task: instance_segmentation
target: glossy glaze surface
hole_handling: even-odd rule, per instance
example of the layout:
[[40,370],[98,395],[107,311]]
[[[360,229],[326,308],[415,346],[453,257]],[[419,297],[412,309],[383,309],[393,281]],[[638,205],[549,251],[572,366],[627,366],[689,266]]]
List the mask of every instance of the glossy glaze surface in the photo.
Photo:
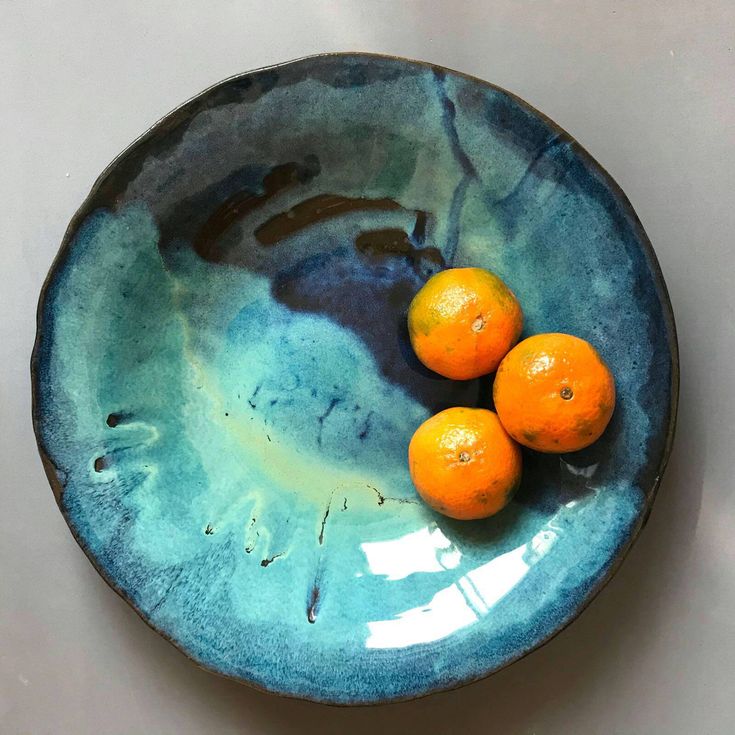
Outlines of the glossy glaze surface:
[[[532,649],[570,621],[610,572],[647,514],[671,434],[675,339],[668,300],[650,246],[622,192],[567,135],[511,95],[473,79],[412,62],[359,55],[337,55],[307,59],[228,80],[181,107],[125,152],[104,174],[72,223],[42,299],[34,363],[35,421],[40,446],[70,527],[101,572],[153,625],[204,666],[274,691],[331,702],[360,703],[412,697],[481,677]],[[579,334],[597,347],[617,377],[618,407],[603,440],[581,453],[553,457],[525,454],[523,485],[511,506],[493,520],[468,524],[444,519],[417,502],[408,474],[405,451],[413,430],[431,413],[451,405],[489,405],[488,380],[455,383],[428,373],[412,356],[405,329],[405,307],[426,278],[443,266],[483,266],[497,272],[518,295],[526,316],[526,332],[561,331]]]

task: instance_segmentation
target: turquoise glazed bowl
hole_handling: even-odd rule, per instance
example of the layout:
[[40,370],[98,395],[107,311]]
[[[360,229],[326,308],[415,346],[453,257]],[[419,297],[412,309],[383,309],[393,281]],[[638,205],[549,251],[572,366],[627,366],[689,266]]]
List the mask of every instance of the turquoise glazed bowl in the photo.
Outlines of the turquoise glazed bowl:
[[[33,361],[34,424],[42,457],[64,518],[95,567],[149,624],[206,669],[276,693],[332,703],[363,704],[412,698],[482,678],[542,644],[574,618],[614,571],[648,516],[672,440],[677,388],[676,342],[671,308],[653,251],[624,193],[574,139],[517,97],[480,80],[423,63],[361,54],[335,54],[304,59],[241,75],[214,86],[162,119],[111,164],[73,218],[41,296]],[[598,348],[616,375],[619,404],[602,440],[583,452],[558,456],[524,454],[524,483],[510,507],[489,521],[462,523],[439,516],[418,501],[407,471],[406,450],[412,433],[430,414],[452,405],[490,406],[491,379],[453,383],[419,365],[406,338],[407,303],[429,276],[444,267],[473,265],[496,271],[517,293],[526,314],[526,334],[559,330],[586,338]]]

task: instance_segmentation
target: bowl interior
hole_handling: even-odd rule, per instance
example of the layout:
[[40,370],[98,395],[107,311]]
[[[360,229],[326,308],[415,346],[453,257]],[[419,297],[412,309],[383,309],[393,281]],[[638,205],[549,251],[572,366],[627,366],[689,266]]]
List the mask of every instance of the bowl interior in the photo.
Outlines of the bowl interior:
[[[514,97],[485,83],[421,64],[356,54],[310,58],[225,81],[172,113],[113,163],[73,221],[42,299],[34,379],[38,441],[59,484],[59,503],[74,533],[105,577],[159,630],[206,667],[278,692],[333,702],[370,702],[414,696],[484,676],[536,646],[572,619],[608,574],[640,525],[652,499],[671,428],[674,335],[663,283],[644,233],[620,190],[568,135]],[[418,502],[407,471],[406,450],[411,433],[430,414],[452,405],[490,405],[490,379],[454,383],[425,370],[412,355],[405,328],[406,305],[425,280],[441,267],[477,265],[496,271],[517,293],[526,314],[526,334],[559,330],[586,338],[598,348],[616,376],[619,404],[604,438],[584,452],[558,456],[524,454],[524,484],[509,508],[488,522],[458,523],[437,515]]]

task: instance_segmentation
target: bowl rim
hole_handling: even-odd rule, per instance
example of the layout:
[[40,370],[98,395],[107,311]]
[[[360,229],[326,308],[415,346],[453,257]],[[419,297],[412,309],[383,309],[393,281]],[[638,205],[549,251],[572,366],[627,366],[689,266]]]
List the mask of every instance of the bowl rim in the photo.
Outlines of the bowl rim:
[[[204,670],[268,694],[330,706],[377,706],[421,699],[435,693],[459,689],[487,678],[543,647],[579,618],[619,569],[649,519],[674,442],[679,401],[680,367],[677,331],[670,297],[658,258],[638,216],[626,194],[604,167],[570,134],[545,114],[513,92],[476,76],[426,61],[394,55],[362,51],[335,51],[307,55],[233,74],[206,87],[166,113],[116,155],[97,177],[84,200],[67,225],[58,250],[41,287],[36,310],[36,334],[30,361],[32,424],[38,450],[44,470],[60,511],[73,537],[100,576],[137,614],[146,624],[191,661]],[[155,134],[178,118],[190,117],[188,106],[203,99],[218,88],[260,72],[279,69],[322,59],[345,59],[349,58],[391,61],[461,78],[505,95],[525,110],[542,120],[550,129],[573,145],[575,154],[599,176],[612,193],[628,217],[646,257],[661,304],[663,318],[667,328],[671,365],[668,420],[665,440],[655,476],[634,526],[606,570],[573,609],[571,616],[532,647],[517,654],[503,663],[480,674],[449,685],[437,685],[416,694],[370,700],[336,701],[326,698],[286,692],[222,672],[198,660],[167,633],[155,625],[138,607],[126,592],[115,583],[96,561],[86,543],[72,524],[62,504],[64,486],[58,470],[42,442],[40,426],[39,391],[40,346],[43,336],[43,310],[49,289],[56,277],[80,226],[89,213],[89,206],[103,184],[121,161],[144,144]]]

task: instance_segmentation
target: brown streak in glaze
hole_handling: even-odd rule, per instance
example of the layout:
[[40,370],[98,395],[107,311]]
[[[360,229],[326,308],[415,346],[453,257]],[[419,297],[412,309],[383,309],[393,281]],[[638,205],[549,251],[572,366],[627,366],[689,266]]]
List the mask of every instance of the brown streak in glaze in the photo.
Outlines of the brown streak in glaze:
[[427,222],[428,218],[427,212],[419,209],[416,213],[416,220],[413,235],[413,239],[418,242],[423,243],[426,235]]
[[416,248],[402,229],[382,229],[362,233],[356,238],[355,246],[358,251],[367,255],[402,255],[408,257],[416,269],[420,262],[423,259],[444,268],[445,262],[440,250],[435,247]]
[[295,233],[319,221],[336,217],[355,211],[394,211],[403,209],[397,202],[388,198],[371,199],[367,198],[353,198],[332,194],[321,194],[299,203],[289,210],[273,217],[261,225],[255,232],[255,237],[261,245],[273,245]]
[[214,211],[201,228],[194,241],[195,252],[205,260],[218,261],[217,241],[235,222],[262,206],[277,194],[307,180],[313,176],[304,166],[293,162],[274,167],[263,179],[263,193],[239,192],[230,197]]

